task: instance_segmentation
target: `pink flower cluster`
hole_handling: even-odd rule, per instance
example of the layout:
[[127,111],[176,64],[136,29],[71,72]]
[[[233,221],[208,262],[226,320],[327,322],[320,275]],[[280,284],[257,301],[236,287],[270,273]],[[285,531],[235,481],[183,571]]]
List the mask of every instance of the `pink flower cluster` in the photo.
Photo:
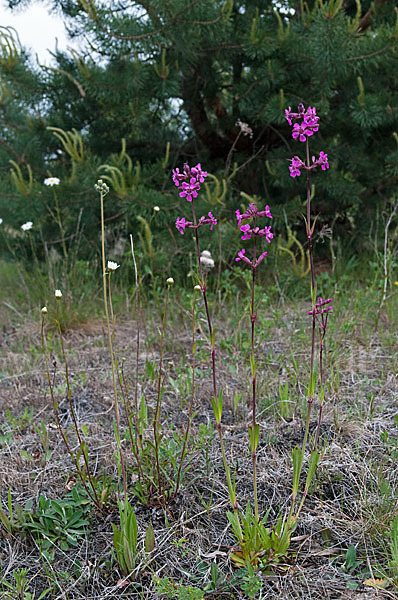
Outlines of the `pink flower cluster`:
[[[202,170],[200,163],[191,168],[186,162],[181,173],[179,168],[173,169],[172,176],[175,185],[181,189],[179,196],[183,198],[185,197],[188,202],[192,202],[194,198],[196,198],[200,189],[200,184],[204,182],[207,172]],[[216,218],[209,211],[208,217],[202,216],[196,224],[192,221],[188,221],[183,217],[178,217],[175,224],[178,231],[183,235],[186,228],[197,229],[204,225],[210,225],[210,231],[217,223]],[[196,221],[194,215],[194,221]]]
[[176,186],[180,188],[180,183],[183,190],[179,193],[180,197],[186,197],[186,200],[190,202],[195,198],[196,198],[200,189],[200,183],[203,183],[207,175],[207,171],[202,171],[200,162],[194,167],[190,168],[186,162],[181,173],[180,174],[179,168],[173,169],[173,180]]
[[[256,218],[265,216],[272,219],[272,216],[268,204],[263,211],[258,210],[256,203],[251,203],[246,211],[242,215],[239,210],[236,210],[236,215],[240,231],[243,233],[242,240],[249,240],[253,236],[265,237],[266,240],[269,244],[273,236],[271,230],[271,226],[262,228],[260,228],[253,223],[253,227],[249,224],[242,225],[242,220],[256,219]],[[242,260],[252,267],[252,269],[256,269],[267,254],[267,252],[263,252],[253,263],[245,254],[245,249],[242,249],[238,254],[236,261]]]
[[210,211],[208,217],[202,216],[199,220],[196,225],[192,222],[185,219],[185,217],[177,218],[176,223],[176,227],[179,232],[183,235],[185,232],[185,228],[196,229],[204,225],[210,224],[210,230],[212,230],[214,225],[217,225],[217,221]]
[[[306,111],[304,106],[301,102],[298,107],[298,112],[292,112],[291,107],[285,110],[285,115],[289,125],[293,126],[292,133],[292,137],[306,143],[307,139],[319,130],[319,117],[316,116],[316,108],[308,107]],[[301,168],[308,171],[320,165],[323,171],[329,167],[327,154],[320,151],[319,158],[315,160],[315,155],[312,158],[313,165],[307,165],[297,156],[293,157],[289,166],[290,175],[294,178],[301,175]],[[302,123],[292,123],[298,120]]]

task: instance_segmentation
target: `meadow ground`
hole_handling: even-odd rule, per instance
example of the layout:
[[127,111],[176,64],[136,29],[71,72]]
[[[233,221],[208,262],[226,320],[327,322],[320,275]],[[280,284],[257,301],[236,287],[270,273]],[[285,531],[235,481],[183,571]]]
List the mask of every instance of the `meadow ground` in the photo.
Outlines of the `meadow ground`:
[[[107,501],[102,513],[87,499],[56,425],[40,341],[40,323],[37,318],[8,320],[1,331],[0,382],[0,486],[3,514],[0,539],[1,600],[37,600],[41,598],[81,600],[177,598],[181,600],[235,598],[282,599],[355,599],[398,598],[398,508],[397,504],[398,446],[398,397],[397,292],[388,297],[376,321],[379,294],[353,283],[347,289],[335,287],[326,347],[327,388],[320,440],[321,460],[286,556],[261,570],[255,566],[253,573],[235,567],[229,556],[235,542],[226,515],[230,505],[211,401],[211,373],[205,320],[198,320],[195,404],[184,474],[178,496],[161,508],[151,487],[139,490],[136,464],[126,435],[122,441],[131,503],[134,507],[138,525],[137,553],[131,578],[125,578],[114,555],[112,522],[118,524],[117,498],[122,490],[113,425],[114,399],[105,322],[95,317],[79,324],[65,326],[64,337],[75,415],[88,446],[89,463],[99,489],[106,489]],[[269,509],[270,524],[289,507],[292,487],[291,450],[303,440],[306,409],[305,386],[308,368],[310,329],[306,302],[280,297],[262,301],[256,346],[260,435],[258,450],[258,486],[261,515]],[[223,430],[228,459],[235,476],[240,507],[252,500],[252,475],[247,429],[250,419],[249,315],[236,298],[214,303],[219,388],[224,390]],[[188,302],[175,291],[166,331],[163,361],[162,448],[164,468],[174,480],[190,395],[192,341]],[[151,437],[151,415],[157,399],[160,309],[155,303],[147,307],[138,358],[138,380],[136,374],[137,321],[126,314],[115,322],[115,348],[123,363],[128,387],[144,397],[149,416],[145,436]],[[65,366],[56,332],[49,313],[46,328],[50,372],[61,423],[75,451],[77,446],[64,378]],[[62,514],[56,524],[56,500],[66,499]],[[311,418],[310,435],[315,433],[318,415],[317,405]],[[8,497],[13,509],[13,526],[6,527],[9,519]],[[67,521],[78,510],[82,523]],[[129,427],[121,411],[122,432]]]

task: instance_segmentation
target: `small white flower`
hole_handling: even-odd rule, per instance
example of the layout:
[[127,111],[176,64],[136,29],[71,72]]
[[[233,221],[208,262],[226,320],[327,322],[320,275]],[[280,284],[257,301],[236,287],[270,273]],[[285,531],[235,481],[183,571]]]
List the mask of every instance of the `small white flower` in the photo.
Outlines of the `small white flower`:
[[199,291],[201,291],[201,286],[198,284],[194,286],[194,290]]
[[112,261],[108,261],[107,263],[107,267],[109,271],[115,271],[121,266],[117,264],[118,263]]
[[160,207],[158,206],[154,206],[153,209],[155,212],[159,212],[160,211]]
[[33,225],[34,224],[30,221],[27,222],[21,226],[21,228],[23,231],[27,231],[31,229]]
[[42,315],[43,314],[47,314],[48,311],[46,306],[43,306],[41,310]]
[[166,282],[169,285],[173,285],[174,283],[174,279],[171,277],[169,277]]
[[202,257],[211,258],[211,254],[210,251],[206,250],[205,250],[201,252],[201,255]]
[[60,179],[55,177],[49,177],[44,180],[44,184],[47,186],[52,186],[61,184],[60,183]]
[[0,220],[0,226],[3,222],[3,220],[1,217]]
[[62,298],[62,294],[61,290],[57,289],[55,291],[55,297],[58,299]]

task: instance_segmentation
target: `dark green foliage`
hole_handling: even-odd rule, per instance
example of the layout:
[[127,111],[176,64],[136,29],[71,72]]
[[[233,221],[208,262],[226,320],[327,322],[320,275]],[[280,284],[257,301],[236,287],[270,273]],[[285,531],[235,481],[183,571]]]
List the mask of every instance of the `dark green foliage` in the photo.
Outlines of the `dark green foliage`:
[[[190,214],[185,201],[180,199],[169,175],[172,167],[198,163],[216,176],[201,193],[197,209],[199,216],[211,210],[219,219],[218,235],[205,235],[214,252],[222,246],[224,263],[230,263],[240,242],[227,223],[238,206],[249,202],[238,195],[242,191],[271,205],[279,232],[284,232],[284,219],[295,230],[302,229],[301,216],[305,189],[304,176],[293,181],[288,172],[288,159],[303,152],[304,146],[292,139],[283,109],[300,103],[317,107],[320,118],[320,132],[311,143],[311,154],[322,150],[329,155],[330,171],[314,174],[314,212],[319,215],[319,225],[333,226],[334,240],[348,238],[360,247],[378,208],[381,212],[392,198],[397,181],[397,139],[398,29],[393,0],[358,6],[355,2],[297,3],[285,0],[279,4],[279,14],[271,0],[154,0],[133,3],[53,0],[53,5],[64,12],[72,37],[85,35],[89,41],[81,52],[57,52],[52,68],[33,66],[16,42],[13,49],[12,33],[1,28],[0,35],[11,42],[0,51],[0,169],[0,213],[5,231],[12,242],[23,221],[34,221],[32,233],[39,259],[44,258],[46,244],[62,252],[59,227],[54,221],[54,190],[58,196],[68,249],[76,242],[76,223],[81,222],[79,256],[85,260],[98,251],[99,207],[93,185],[100,176],[112,186],[105,207],[110,255],[120,238],[127,238],[121,252],[129,253],[127,234],[142,232],[137,254],[148,271],[159,273],[182,264],[188,270],[187,252],[191,245],[190,234],[183,237],[173,228],[176,217]],[[76,145],[83,144],[83,151],[74,156],[48,126],[74,133]],[[61,178],[58,188],[44,188],[43,179],[49,175]],[[238,119],[252,127],[253,138],[239,133]],[[14,180],[9,174],[13,160]],[[155,204],[162,210],[154,216]],[[148,247],[148,226],[152,237]]]

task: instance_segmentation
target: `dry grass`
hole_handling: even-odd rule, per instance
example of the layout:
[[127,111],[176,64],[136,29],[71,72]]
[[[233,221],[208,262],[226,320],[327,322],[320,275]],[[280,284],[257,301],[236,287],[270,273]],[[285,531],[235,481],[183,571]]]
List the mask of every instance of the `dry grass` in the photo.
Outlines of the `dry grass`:
[[[398,398],[397,341],[393,334],[391,320],[382,322],[377,331],[352,313],[351,308],[343,305],[329,345],[331,391],[327,400],[321,438],[322,458],[311,492],[294,535],[288,561],[260,575],[263,586],[256,599],[345,599],[366,600],[397,597],[397,588],[387,581],[385,590],[365,586],[363,581],[388,570],[387,532],[397,508],[398,465],[389,445],[380,437],[383,432],[396,439],[398,430],[394,424]],[[122,577],[112,556],[112,530],[109,522],[118,520],[114,494],[106,513],[92,512],[89,535],[75,548],[57,549],[51,565],[41,558],[36,541],[29,535],[1,533],[0,554],[2,577],[10,583],[14,570],[26,567],[31,595],[22,600],[35,600],[44,589],[52,587],[47,597],[72,600],[141,599],[158,598],[152,575],[168,576],[176,582],[203,587],[209,577],[211,563],[215,560],[226,584],[207,594],[206,598],[245,598],[239,583],[229,583],[237,574],[228,557],[234,542],[224,513],[230,509],[218,440],[209,438],[208,455],[199,442],[205,424],[210,432],[214,421],[210,405],[210,370],[205,360],[198,365],[204,380],[197,392],[190,455],[190,470],[178,497],[165,511],[135,503],[141,543],[149,522],[155,530],[155,548],[149,557],[140,560],[128,586],[120,587]],[[10,488],[13,504],[25,505],[29,500],[36,509],[39,493],[49,498],[62,498],[76,475],[55,425],[40,348],[38,326],[27,325],[1,333],[0,380],[0,408],[3,424],[0,451],[0,491],[4,506]],[[308,327],[301,308],[284,308],[280,316],[268,315],[269,324],[259,332],[258,351],[260,388],[259,401],[261,436],[258,457],[260,506],[264,511],[271,505],[271,520],[287,506],[291,490],[291,449],[303,439],[303,393]],[[73,389],[72,399],[79,424],[88,427],[92,470],[116,481],[117,473],[114,457],[116,446],[113,434],[112,384],[102,322],[95,321],[67,331],[65,336]],[[238,324],[228,326],[226,332],[231,341],[218,356],[220,386],[225,390],[224,429],[228,455],[235,466],[239,501],[243,507],[252,494],[251,473],[247,436],[248,410],[244,400],[234,412],[233,399],[235,392],[247,393],[248,366],[246,358],[234,344]],[[179,429],[185,425],[182,391],[167,382],[169,377],[182,384],[184,368],[189,373],[190,333],[180,322],[171,330],[173,343],[167,346],[164,360],[167,370],[163,410],[164,432],[172,425]],[[119,322],[116,329],[118,355],[126,357],[125,370],[134,380],[136,331],[134,322]],[[139,362],[141,377],[140,387],[152,407],[156,399],[156,386],[145,381],[145,360],[157,359],[156,333],[152,341],[142,346]],[[63,427],[71,429],[71,415],[63,393],[63,366],[54,345],[54,384],[58,392]],[[278,382],[290,381],[293,411],[288,421],[279,415]],[[46,461],[40,437],[34,426],[43,422],[47,427],[51,457]],[[349,546],[355,546],[360,565],[347,573],[345,555]],[[5,411],[18,418],[26,408],[33,408],[33,419],[18,426]],[[291,355],[301,362],[294,385]],[[357,589],[351,590],[348,582],[355,582]],[[310,430],[316,427],[316,413]]]

